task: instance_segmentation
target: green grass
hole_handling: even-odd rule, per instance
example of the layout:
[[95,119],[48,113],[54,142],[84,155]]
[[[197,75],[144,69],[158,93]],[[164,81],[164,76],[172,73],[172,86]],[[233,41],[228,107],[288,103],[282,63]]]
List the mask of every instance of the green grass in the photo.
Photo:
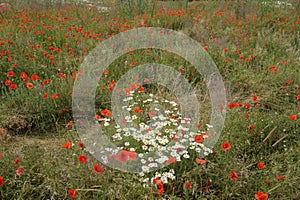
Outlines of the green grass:
[[[102,12],[68,1],[67,7],[60,2],[52,3],[31,2],[31,6],[40,9],[32,9],[22,12],[25,5],[11,3],[12,9],[7,12],[1,12],[0,43],[0,128],[3,132],[0,136],[0,175],[5,182],[0,188],[0,199],[69,199],[68,191],[72,189],[76,190],[78,199],[253,199],[258,190],[267,193],[270,199],[291,199],[295,200],[300,198],[300,162],[300,98],[300,51],[299,47],[300,17],[297,11],[298,1],[290,1],[294,7],[272,7],[251,1],[246,3],[205,1],[191,2],[185,9],[185,2],[132,1],[131,5],[117,1],[90,1],[95,5],[112,6],[108,12]],[[221,135],[211,154],[205,157],[206,164],[202,165],[195,162],[196,155],[191,152],[191,158],[169,165],[166,169],[175,169],[177,178],[164,185],[164,193],[157,195],[157,186],[153,184],[144,187],[137,175],[123,172],[107,167],[102,175],[92,171],[95,164],[103,165],[86,151],[81,149],[77,144],[80,140],[74,126],[65,127],[72,118],[72,92],[74,75],[85,57],[97,44],[113,35],[140,26],[149,26],[169,28],[186,34],[204,46],[217,65],[226,85],[228,104],[239,103],[243,105],[227,109],[225,124]],[[182,73],[196,89],[197,97],[201,103],[201,129],[205,129],[211,115],[209,95],[201,76],[195,73],[192,65],[177,55],[160,50],[147,51],[147,49],[124,54],[113,62],[108,68],[108,74],[98,82],[95,110],[111,109],[109,85],[114,81],[118,81],[129,70],[135,68],[129,65],[134,62],[135,67],[150,62],[155,62],[171,66]],[[172,94],[160,86],[145,86],[145,92],[151,92],[161,98],[173,98]],[[35,88],[28,89],[20,76],[24,71]],[[4,84],[8,79],[18,86],[14,91]],[[225,141],[229,141],[232,148],[226,151],[220,147]],[[238,175],[238,180],[234,181],[229,178],[230,171],[235,171]],[[87,155],[87,163],[79,163],[78,155]],[[75,145],[68,149],[62,148],[66,142],[71,142]],[[24,174],[16,175],[16,171],[19,166],[25,170]],[[257,167],[258,162],[263,162],[266,166],[263,170]],[[35,81],[30,79],[32,74],[37,74],[40,79]],[[186,189],[185,182],[191,182],[191,190]],[[13,71],[15,76],[7,77],[8,71]],[[290,120],[291,115],[297,115],[297,120]],[[21,162],[17,165],[13,163],[18,157]],[[50,84],[42,84],[44,80],[51,80]],[[58,98],[52,100],[52,94],[57,94]],[[108,129],[108,135],[112,135],[114,130]],[[285,178],[277,180],[281,174]],[[251,108],[244,108],[248,103]],[[255,94],[259,99],[253,100]],[[151,177],[155,174],[151,173],[147,177]],[[49,97],[43,98],[46,93]]]

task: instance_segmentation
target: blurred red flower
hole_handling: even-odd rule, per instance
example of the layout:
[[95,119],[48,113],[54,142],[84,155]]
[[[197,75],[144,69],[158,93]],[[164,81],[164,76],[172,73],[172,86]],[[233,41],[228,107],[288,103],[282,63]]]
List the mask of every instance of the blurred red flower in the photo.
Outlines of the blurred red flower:
[[63,148],[67,148],[65,149],[70,148],[72,147],[72,143],[70,142],[66,142],[63,146]]
[[185,185],[188,191],[189,190],[191,189],[191,183],[190,182],[186,182]]
[[234,171],[230,171],[230,173],[229,177],[233,180],[235,181],[238,180],[238,174]]
[[225,142],[224,142],[221,146],[224,151],[226,151],[232,148],[231,147],[231,146],[229,142],[227,141]]
[[264,163],[260,162],[257,164],[257,167],[260,169],[262,169],[266,167]]
[[4,183],[3,178],[4,177],[0,176],[0,187],[3,186]]
[[296,120],[297,119],[297,115],[290,115],[289,118],[291,120]]
[[24,172],[25,172],[23,168],[18,168],[16,171],[16,173],[18,176],[22,174],[24,174]]
[[266,194],[263,192],[260,191],[255,194],[255,199],[258,200],[267,200],[268,198],[268,194]]
[[71,198],[75,199],[77,195],[76,192],[76,190],[69,190],[68,193]]
[[79,157],[78,155],[78,159],[80,163],[85,163],[87,161],[87,157],[83,155],[80,155]]
[[103,174],[105,170],[104,169],[104,168],[99,165],[94,165],[94,172],[98,173],[99,174]]

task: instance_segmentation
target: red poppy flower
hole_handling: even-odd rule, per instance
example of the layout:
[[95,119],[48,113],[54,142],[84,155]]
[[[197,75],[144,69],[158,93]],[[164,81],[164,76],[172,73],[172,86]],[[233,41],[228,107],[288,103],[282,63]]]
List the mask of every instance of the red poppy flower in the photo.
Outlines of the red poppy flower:
[[207,162],[203,159],[197,158],[195,160],[197,164],[199,164],[203,165]]
[[296,120],[297,119],[297,115],[290,115],[289,118],[291,120]]
[[32,81],[36,81],[40,79],[38,75],[37,74],[33,74],[31,77]]
[[244,108],[249,109],[251,108],[251,105],[250,104],[246,104],[245,103]]
[[154,110],[151,110],[151,112],[150,110],[148,114],[150,118],[156,116],[156,111]]
[[78,146],[81,148],[84,148],[84,144],[82,142],[78,142]]
[[14,76],[14,72],[13,71],[9,71],[8,73],[7,71],[7,77],[13,77]]
[[260,162],[257,164],[257,167],[260,169],[262,169],[266,167],[264,163]]
[[4,177],[0,176],[0,187],[3,186],[4,182],[3,178]]
[[11,80],[6,80],[5,83],[6,86],[10,86],[12,82]]
[[277,178],[278,181],[282,180],[283,178],[284,180],[284,176],[283,175],[279,175]]
[[171,164],[176,162],[176,159],[174,157],[170,157],[166,162],[167,165]]
[[189,190],[191,189],[191,183],[190,182],[186,182],[185,185],[188,191]]
[[248,128],[249,130],[253,130],[255,128],[254,125],[250,125]]
[[18,176],[22,174],[24,174],[24,172],[25,172],[23,168],[18,168],[16,171],[16,173]]
[[69,121],[66,125],[66,127],[72,127],[73,123],[72,119],[71,121]]
[[230,171],[230,173],[229,177],[233,180],[235,181],[238,180],[238,174],[234,171]]
[[76,190],[69,190],[68,193],[71,198],[75,199],[77,194],[76,195]]
[[136,107],[135,108],[134,106],[133,111],[138,114],[141,113],[142,110],[140,108]]
[[160,182],[157,184],[158,188],[157,194],[161,195],[164,191],[164,186],[162,182]]
[[253,97],[253,101],[257,101],[258,98],[256,94],[254,94]]
[[99,174],[103,174],[104,172],[104,168],[103,168],[99,165],[94,165],[94,172],[98,173]]
[[124,150],[120,151],[117,155],[117,159],[121,162],[123,163],[128,161],[128,155],[126,150]]
[[144,92],[145,91],[144,87],[141,87],[139,90],[139,92]]
[[109,85],[108,87],[110,91],[112,91],[116,83],[113,79],[112,81]]
[[229,142],[227,141],[225,142],[224,142],[221,146],[224,151],[226,151],[232,148],[231,147],[231,146]]
[[128,160],[136,160],[136,157],[137,153],[133,151],[129,151],[127,152],[128,156]]
[[200,135],[195,135],[195,137],[194,138],[196,143],[201,143],[202,141],[202,136]]
[[254,197],[255,197],[256,200],[267,200],[268,198],[268,194],[266,194],[263,192],[260,191],[256,193]]
[[66,142],[63,146],[63,148],[67,148],[65,149],[70,148],[72,147],[72,143],[70,142]]
[[1,128],[0,130],[0,135],[4,134],[3,133],[3,130]]
[[11,84],[10,87],[10,89],[15,90],[17,89],[17,85],[15,84]]
[[44,100],[45,99],[48,98],[49,95],[47,93],[43,95]]
[[27,83],[26,86],[28,89],[31,89],[35,86],[31,83]]
[[80,163],[85,163],[87,161],[87,157],[83,155],[80,155],[79,157],[78,155],[78,159]]
[[107,109],[105,109],[101,111],[100,114],[107,117],[111,117],[112,115],[112,113]]
[[18,159],[17,157],[14,162],[15,165],[19,165],[20,161],[19,157]]
[[129,66],[134,67],[135,66],[135,62],[131,62]]
[[58,95],[57,94],[53,94],[52,97],[52,99],[54,99],[58,98]]

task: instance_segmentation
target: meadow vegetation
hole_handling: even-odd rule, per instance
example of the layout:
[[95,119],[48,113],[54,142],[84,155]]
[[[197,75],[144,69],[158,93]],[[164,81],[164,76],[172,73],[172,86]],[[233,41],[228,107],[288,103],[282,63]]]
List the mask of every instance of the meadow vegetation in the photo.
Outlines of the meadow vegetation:
[[[0,171],[0,199],[192,199],[300,199],[300,33],[300,1],[292,0],[280,4],[276,1],[158,1],[124,0],[106,1],[102,0],[78,1],[23,1],[13,0],[0,5]],[[176,170],[176,178],[163,185],[159,178],[146,185],[140,181],[139,175],[123,172],[107,167],[98,161],[84,149],[84,145],[78,136],[72,117],[72,91],[74,82],[80,74],[78,69],[86,56],[101,42],[119,33],[139,27],[161,27],[171,29],[184,33],[201,44],[215,62],[226,85],[227,99],[227,113],[224,127],[221,135],[211,154],[205,157],[200,157],[192,153],[188,159],[184,159],[180,162],[172,162],[166,168]],[[204,132],[211,115],[209,95],[202,77],[196,73],[192,65],[179,56],[162,50],[152,49],[142,49],[134,51],[129,51],[114,61],[107,69],[98,84],[95,107],[97,119],[109,118],[111,107],[110,98],[116,82],[132,68],[152,61],[174,67],[196,88],[197,97],[201,104],[201,120],[197,126]],[[138,90],[162,98],[173,98],[169,91],[154,84]],[[114,134],[112,129],[106,128],[108,136]],[[152,177],[156,176],[154,172],[145,176]]]

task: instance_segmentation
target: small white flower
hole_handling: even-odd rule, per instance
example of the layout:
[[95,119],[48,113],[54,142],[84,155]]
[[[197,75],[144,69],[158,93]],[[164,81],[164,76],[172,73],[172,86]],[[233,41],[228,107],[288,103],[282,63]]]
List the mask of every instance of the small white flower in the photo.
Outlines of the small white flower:
[[124,145],[126,146],[130,146],[130,143],[129,142],[125,142]]

